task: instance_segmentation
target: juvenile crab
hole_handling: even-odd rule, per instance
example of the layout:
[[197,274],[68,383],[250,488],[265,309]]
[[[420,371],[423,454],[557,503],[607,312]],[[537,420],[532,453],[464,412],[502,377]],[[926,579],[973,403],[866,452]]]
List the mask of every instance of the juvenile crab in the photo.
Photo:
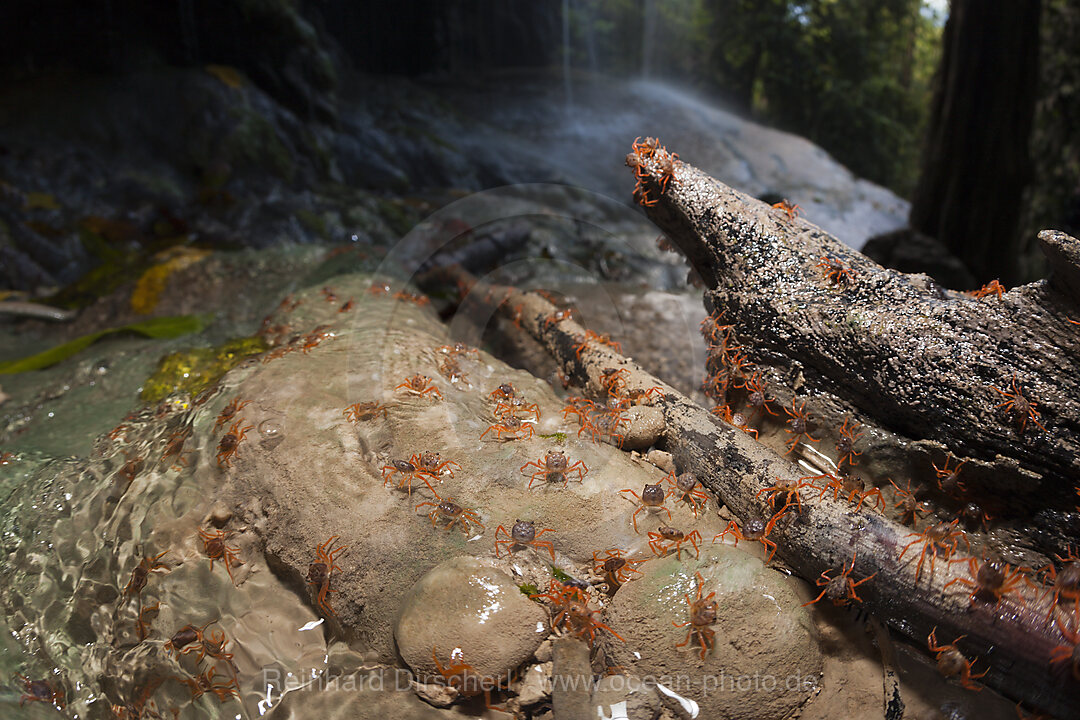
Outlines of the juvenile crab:
[[1052,616],[1062,597],[1073,602],[1079,613],[1080,611],[1080,558],[1075,555],[1071,545],[1066,556],[1054,555],[1063,564],[1059,571],[1052,563],[1040,569],[1045,581],[1052,585],[1046,595],[1053,597],[1046,617],[1048,621]]
[[193,678],[185,677],[180,679],[191,688],[193,700],[199,698],[205,693],[212,693],[218,697],[219,702],[224,703],[229,697],[241,698],[236,683],[236,678],[229,679],[223,683],[215,679],[216,667],[211,667],[208,671],[204,671]]
[[509,400],[516,396],[516,391],[513,385],[509,383],[501,383],[496,389],[489,393],[489,397],[497,401]]
[[642,575],[634,566],[646,561],[646,558],[633,559],[626,557],[622,549],[608,549],[602,558],[597,556],[597,551],[593,552],[594,573],[601,575],[604,579],[609,594],[613,594],[619,587],[630,579],[632,574]]
[[1036,410],[1037,404],[1033,401],[1028,400],[1023,394],[1022,390],[1018,385],[1017,379],[1014,372],[1011,379],[1012,385],[1012,392],[1010,393],[993,386],[990,387],[1004,397],[1005,401],[995,407],[1003,408],[1007,414],[1014,416],[1020,425],[1019,432],[1022,435],[1029,420],[1045,432],[1045,426],[1039,421],[1040,413]]
[[418,455],[414,454],[410,459],[411,463],[420,470],[435,477],[439,477],[445,472],[449,474],[451,478],[454,478],[454,469],[460,470],[461,466],[456,461],[441,461],[441,453],[426,451]]
[[863,433],[857,431],[860,427],[859,423],[855,422],[849,417],[846,417],[839,433],[840,437],[836,444],[836,451],[838,455],[837,467],[841,467],[845,464],[852,466],[857,464],[856,457],[863,453],[855,450],[855,442],[861,437]]
[[683,647],[689,644],[695,635],[701,646],[701,659],[704,660],[707,653],[713,646],[715,633],[709,626],[715,623],[718,603],[713,599],[715,591],[702,598],[703,577],[699,573],[695,573],[696,583],[696,596],[692,601],[688,593],[685,597],[688,605],[689,621],[682,623],[672,623],[676,627],[682,627],[691,626],[683,643],[677,643],[675,647]]
[[315,586],[316,602],[317,607],[327,616],[335,616],[335,613],[329,603],[327,596],[329,592],[334,592],[330,586],[332,578],[335,572],[343,572],[342,568],[335,563],[336,557],[346,550],[346,546],[341,546],[331,550],[332,545],[339,536],[335,535],[330,537],[326,542],[316,547],[316,560],[309,565],[306,579],[308,584]]
[[1050,663],[1069,662],[1071,666],[1071,672],[1074,679],[1080,680],[1080,633],[1069,630],[1059,619],[1057,625],[1064,636],[1068,644],[1057,646],[1051,652]]
[[230,401],[222,410],[216,419],[214,430],[215,433],[224,425],[228,424],[241,409],[252,402],[250,401],[241,401],[241,397],[237,396]]
[[963,482],[959,476],[961,469],[967,464],[968,460],[961,461],[950,470],[949,465],[950,461],[957,459],[950,455],[947,455],[943,467],[938,467],[935,463],[931,463],[936,473],[936,481],[939,488],[948,495],[960,495],[964,493],[965,489]]
[[23,685],[24,693],[20,698],[19,705],[23,706],[27,701],[34,702],[44,702],[55,705],[62,711],[66,709],[64,691],[55,687],[47,680],[33,680],[19,673],[14,674]]
[[936,558],[940,555],[947,560],[956,550],[961,539],[970,549],[970,544],[963,532],[957,529],[958,520],[954,520],[950,523],[938,523],[927,528],[921,533],[912,533],[907,536],[917,538],[905,546],[900,554],[899,559],[903,558],[909,548],[921,542],[923,547],[918,560],[916,575],[916,583],[920,579],[922,566],[929,551],[930,557],[930,571],[932,576],[934,572],[934,565]]
[[480,436],[481,441],[490,431],[495,430],[498,440],[504,440],[504,435],[510,436],[510,439],[519,439],[522,437],[532,438],[534,434],[534,429],[532,424],[523,421],[515,415],[509,415],[504,417],[498,422],[488,427]]
[[788,449],[785,454],[791,453],[804,437],[812,442],[817,442],[820,440],[814,438],[810,435],[809,428],[812,416],[805,411],[806,401],[803,402],[801,406],[796,407],[795,400],[796,399],[792,398],[792,409],[784,408],[790,419],[786,422],[789,426],[785,431],[794,436],[788,442]]
[[442,394],[436,386],[430,384],[432,379],[424,374],[417,373],[395,387],[394,390],[405,388],[407,392],[423,397],[434,395],[443,400]]
[[161,571],[169,572],[170,568],[165,564],[158,561],[169,551],[164,551],[153,557],[144,557],[133,570],[129,582],[123,592],[124,597],[130,597],[133,595],[138,595],[146,586],[150,573]]
[[390,464],[383,466],[381,470],[384,481],[384,488],[396,474],[400,476],[398,488],[407,488],[410,499],[411,495],[412,483],[417,480],[423,481],[434,494],[435,491],[428,478],[437,476],[420,466],[419,458],[414,454],[410,460],[391,460]]
[[344,409],[343,413],[347,420],[351,422],[360,422],[370,420],[376,418],[380,412],[383,414],[384,419],[388,419],[388,415],[387,406],[373,401],[355,403]]
[[664,504],[666,494],[661,483],[651,484],[646,483],[640,495],[631,489],[625,489],[618,491],[621,493],[629,493],[637,499],[639,505],[632,516],[632,521],[635,532],[639,532],[636,526],[636,517],[640,512],[645,511],[664,510],[667,514],[670,522],[671,518],[670,512]]
[[[565,455],[564,451],[549,451],[545,456],[537,461],[531,461],[520,467],[520,472],[530,476],[529,490],[537,479],[543,479],[547,482],[564,481],[564,488],[568,486],[571,473],[578,473],[577,482],[583,482],[584,475],[588,473],[588,469],[584,462],[579,460],[571,465]],[[534,467],[538,469],[530,474],[525,471],[530,467]]]
[[437,502],[428,501],[420,503],[416,506],[417,511],[421,507],[430,506],[434,509],[427,513],[432,523],[432,527],[437,527],[438,520],[450,520],[443,528],[447,531],[456,524],[460,525],[467,537],[471,532],[470,523],[475,524],[480,531],[484,531],[484,526],[475,512],[462,507],[449,498],[444,499],[435,494]]
[[702,540],[699,531],[695,530],[688,534],[671,526],[660,525],[656,532],[648,532],[649,546],[658,557],[665,557],[672,549],[676,550],[677,560],[681,560],[682,545],[687,542],[693,545],[695,557],[699,557],[698,541]]
[[668,492],[668,496],[677,498],[676,502],[687,502],[696,519],[699,511],[704,510],[709,495],[698,489],[699,482],[695,474],[689,471],[676,476],[673,470],[665,479],[673,486]]
[[848,605],[853,601],[862,602],[856,593],[856,588],[872,579],[877,573],[873,574],[858,581],[851,580],[850,575],[854,568],[857,550],[853,554],[851,562],[846,567],[842,565],[840,574],[835,577],[829,577],[830,569],[823,571],[816,581],[816,586],[824,588],[815,599],[803,604],[803,607],[816,603],[826,596],[837,606]]
[[800,489],[815,487],[812,477],[802,477],[795,481],[783,481],[777,476],[775,485],[762,488],[757,492],[756,497],[766,496],[765,500],[772,509],[776,510],[778,500],[782,499],[784,508],[795,506],[798,512],[802,512],[802,505]]
[[928,649],[937,655],[937,670],[946,678],[958,676],[961,685],[967,689],[979,691],[983,688],[975,684],[971,681],[980,678],[987,674],[988,670],[978,674],[972,674],[972,663],[959,650],[955,644],[966,635],[961,635],[954,640],[953,644],[937,645],[936,626],[927,637]]
[[169,640],[164,643],[163,648],[168,653],[185,654],[195,649],[191,643],[202,642],[202,633],[207,627],[215,622],[215,620],[211,620],[201,626],[186,625],[174,633]]
[[565,309],[556,311],[556,312],[546,317],[543,322],[543,330],[545,331],[549,330],[551,326],[555,325],[565,320],[574,320],[575,312],[573,308],[567,308]]
[[552,603],[551,611],[552,613],[551,626],[579,637],[587,636],[590,649],[594,643],[596,632],[601,629],[606,630],[620,640],[625,641],[608,626],[594,619],[599,610],[591,610],[588,606],[590,596],[588,592],[573,581],[562,583],[555,579],[551,579],[549,592],[529,595],[529,599],[546,598]]
[[996,278],[978,289],[967,293],[976,299],[980,299],[995,294],[1000,301],[1006,289]]
[[907,489],[902,489],[890,479],[890,483],[894,488],[897,501],[892,507],[900,513],[898,519],[902,524],[915,526],[917,522],[919,513],[927,514],[930,508],[926,503],[919,502],[911,489],[910,480],[907,481]]
[[495,417],[515,416],[519,413],[531,415],[533,422],[539,422],[541,416],[539,405],[535,403],[530,404],[523,398],[519,396],[515,396],[497,402],[494,411]]
[[216,457],[218,466],[231,467],[231,460],[236,454],[239,446],[246,436],[246,432],[254,427],[250,425],[241,428],[244,419],[239,419],[231,426],[229,430],[221,439],[218,446]]
[[843,285],[848,283],[855,274],[851,268],[841,261],[827,257],[822,257],[815,266],[822,271],[824,279],[828,280],[834,285]]
[[232,565],[237,562],[236,553],[240,552],[238,548],[228,547],[225,543],[227,536],[223,531],[219,530],[213,534],[200,528],[197,533],[203,542],[203,551],[211,560],[211,573],[213,569],[214,560],[222,560],[225,566],[231,581],[235,584],[235,580],[232,573]]
[[713,544],[718,539],[722,541],[730,532],[736,540],[733,544],[737,548],[738,540],[760,541],[766,552],[766,563],[770,562],[777,549],[776,543],[768,539],[777,519],[785,512],[781,511],[767,521],[760,517],[749,517],[745,520],[741,529],[733,520],[729,522],[728,526],[724,531],[713,538]]
[[799,205],[791,203],[788,199],[784,198],[780,202],[774,203],[771,207],[782,211],[787,216],[788,220],[792,220],[800,214],[801,209]]
[[814,479],[829,478],[830,482],[825,485],[820,494],[819,498],[824,496],[829,490],[833,491],[833,499],[836,500],[841,494],[850,503],[856,503],[856,513],[860,510],[862,505],[869,497],[874,497],[872,507],[885,511],[885,501],[879,489],[873,486],[870,490],[865,490],[865,483],[861,477],[853,472],[850,467],[842,470],[839,477],[829,474],[822,476],[815,476]]
[[967,562],[969,573],[973,580],[959,577],[955,578],[944,585],[944,590],[956,583],[960,583],[971,588],[968,602],[972,604],[977,601],[987,603],[993,602],[995,606],[1001,602],[1002,598],[1024,578],[1029,569],[1022,567],[1012,568],[1009,564],[994,560],[986,560],[980,564],[975,558],[968,558]]
[[767,404],[773,401],[766,394],[767,387],[759,372],[753,372],[743,385],[747,393],[746,403],[752,408],[750,416],[751,420],[757,414],[761,412],[766,412],[774,417],[778,414],[770,409]]
[[[529,521],[516,520],[508,534],[504,526],[499,525],[495,532],[495,545],[496,557],[500,557],[500,545],[504,545],[508,554],[512,554],[515,547],[530,546],[537,550],[544,548],[550,553],[552,563],[556,562],[552,542],[548,540],[538,540],[537,538],[547,532],[555,532],[550,529],[536,530],[535,522]],[[500,532],[504,538],[500,540]]]

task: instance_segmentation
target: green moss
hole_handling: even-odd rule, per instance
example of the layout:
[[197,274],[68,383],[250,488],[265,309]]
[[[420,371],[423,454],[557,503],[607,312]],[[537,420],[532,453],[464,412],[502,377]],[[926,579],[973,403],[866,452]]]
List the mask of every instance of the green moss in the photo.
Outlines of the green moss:
[[552,439],[559,443],[564,442],[567,438],[567,434],[560,432],[557,432],[549,434],[540,434],[539,437],[545,439]]
[[185,392],[193,396],[215,382],[244,359],[267,350],[268,346],[260,337],[233,339],[216,348],[197,348],[166,355],[160,362],[157,370],[144,384],[140,399],[148,402],[157,402],[176,392]]
[[518,586],[522,594],[529,596],[538,594],[539,590],[535,584],[531,583],[524,583]]
[[559,568],[552,565],[551,569],[553,577],[560,582],[564,583],[568,582],[572,580],[571,576]]
[[409,232],[418,221],[418,217],[404,204],[393,200],[386,200],[379,203],[378,210],[379,214],[394,233],[400,236]]

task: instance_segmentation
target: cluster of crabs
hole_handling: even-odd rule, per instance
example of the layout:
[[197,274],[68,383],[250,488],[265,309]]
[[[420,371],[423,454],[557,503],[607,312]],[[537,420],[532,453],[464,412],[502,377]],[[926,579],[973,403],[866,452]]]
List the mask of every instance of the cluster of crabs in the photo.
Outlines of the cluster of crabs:
[[[1051,662],[1071,665],[1071,677],[1080,681],[1080,558],[1072,548],[1042,568],[1016,567],[993,555],[971,556],[970,532],[989,529],[993,516],[966,491],[962,471],[967,463],[947,455],[941,465],[934,463],[933,485],[912,490],[910,479],[904,488],[887,479],[893,495],[892,513],[896,520],[913,528],[910,541],[900,549],[899,560],[911,555],[917,583],[926,569],[933,577],[936,562],[960,563],[968,570],[969,578],[956,578],[945,585],[946,590],[955,584],[966,588],[969,605],[988,604],[995,607],[1007,600],[1025,608],[1029,603],[1019,591],[1024,588],[1036,591],[1037,603],[1045,608],[1044,621],[1058,629],[1066,642],[1053,651]],[[861,426],[849,416],[835,432],[835,460],[814,449],[809,443],[819,443],[814,416],[806,409],[807,403],[793,398],[790,407],[784,407],[787,456],[799,449],[800,464],[815,468],[815,474],[761,488],[757,494],[769,505],[767,516],[748,518],[741,531],[770,546],[770,557],[776,546],[767,538],[774,527],[801,511],[805,493],[817,492],[817,500],[827,496],[850,503],[856,511],[886,513],[890,508],[879,487],[868,486],[856,469],[861,453],[857,448]],[[702,389],[718,404],[712,412],[756,438],[762,423],[779,417],[762,372],[751,363],[744,348],[737,341],[734,325],[725,324],[723,311],[706,317],[701,329],[708,345],[707,376]],[[1035,401],[1028,399],[1015,375],[1009,388],[989,388],[999,396],[993,407],[1022,434],[1030,423],[1044,429]],[[816,584],[823,589],[811,603],[827,598],[839,606],[861,601],[855,589],[875,576],[853,579],[854,553],[850,562],[821,574]],[[957,678],[965,688],[982,689],[972,681],[986,673],[976,673],[955,643],[940,644],[934,629],[927,638],[927,649],[936,654],[938,667],[944,676]],[[823,258],[818,266],[825,281],[844,286],[853,276],[853,271],[838,260]],[[930,495],[957,509],[954,518],[919,522],[931,513]],[[996,292],[993,287],[972,293],[978,299]]]

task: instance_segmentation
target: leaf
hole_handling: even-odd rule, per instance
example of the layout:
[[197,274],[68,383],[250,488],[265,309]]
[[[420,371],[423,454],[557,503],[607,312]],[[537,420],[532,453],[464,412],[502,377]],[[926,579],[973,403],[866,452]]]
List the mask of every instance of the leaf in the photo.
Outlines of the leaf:
[[47,193],[37,192],[30,192],[25,195],[25,208],[29,210],[37,209],[56,210],[60,208],[59,203],[53,195]]
[[188,315],[156,318],[115,328],[106,329],[85,335],[37,354],[19,359],[0,363],[0,374],[10,374],[43,369],[60,362],[80,352],[101,338],[111,334],[123,332],[133,332],[157,339],[170,338],[201,331],[213,316]]
[[139,314],[148,314],[153,311],[157,304],[170,276],[177,271],[199,262],[211,253],[210,250],[179,247],[158,254],[155,258],[163,261],[150,267],[140,276],[132,292],[130,301],[132,309]]
[[205,66],[205,70],[227,86],[233,89],[237,89],[242,88],[245,84],[244,76],[235,67],[223,65],[209,64]]

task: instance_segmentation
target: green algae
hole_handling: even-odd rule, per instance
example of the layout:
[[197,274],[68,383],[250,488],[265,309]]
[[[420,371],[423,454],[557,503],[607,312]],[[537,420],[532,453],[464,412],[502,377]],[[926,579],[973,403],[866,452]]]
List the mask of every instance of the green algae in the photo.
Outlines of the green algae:
[[260,337],[251,337],[231,340],[218,347],[208,348],[198,348],[172,353],[162,358],[156,371],[144,384],[140,397],[147,402],[157,402],[174,393],[183,392],[194,395],[216,382],[227,372],[246,358],[266,351],[270,347]]

